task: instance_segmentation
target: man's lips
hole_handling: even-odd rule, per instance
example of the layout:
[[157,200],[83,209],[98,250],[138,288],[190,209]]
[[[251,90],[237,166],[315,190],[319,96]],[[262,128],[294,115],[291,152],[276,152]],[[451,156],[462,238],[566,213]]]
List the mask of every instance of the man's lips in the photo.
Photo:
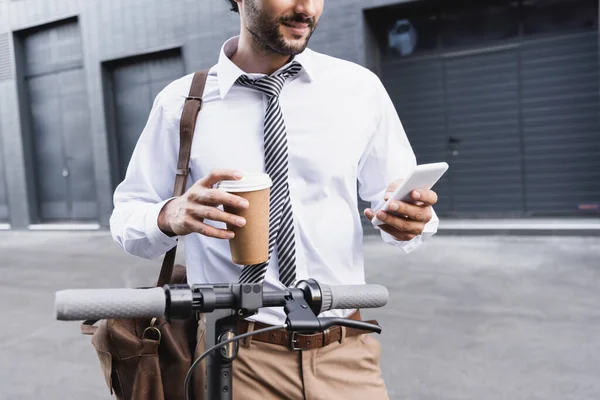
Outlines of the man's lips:
[[293,28],[304,29],[302,28],[306,28],[310,25],[308,23],[294,22],[284,22],[284,24]]
[[302,34],[303,33],[310,27],[309,23],[293,22],[282,22],[284,23],[282,24],[291,29],[296,33]]

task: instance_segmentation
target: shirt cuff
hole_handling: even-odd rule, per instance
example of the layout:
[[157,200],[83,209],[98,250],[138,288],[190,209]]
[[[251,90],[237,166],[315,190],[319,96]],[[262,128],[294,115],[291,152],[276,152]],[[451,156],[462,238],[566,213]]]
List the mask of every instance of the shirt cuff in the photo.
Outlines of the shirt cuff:
[[407,254],[413,251],[420,246],[423,242],[427,240],[431,237],[437,232],[439,224],[439,219],[434,210],[433,213],[432,219],[426,224],[424,230],[421,235],[416,236],[412,240],[408,241],[401,241],[396,239],[391,235],[384,231],[380,229],[382,238],[385,243],[390,244],[396,247],[400,248]]
[[417,248],[422,244],[424,240],[423,236],[426,235],[428,239],[433,233],[424,233],[415,237],[409,241],[401,241],[396,239],[388,233],[381,230],[381,236],[384,242],[393,246],[401,249],[407,254],[411,252]]
[[159,203],[150,205],[147,211],[145,219],[145,230],[150,247],[153,249],[153,253],[157,252],[161,254],[165,253],[177,245],[178,236],[171,237],[165,234],[158,226],[158,217],[160,212],[167,202],[168,202],[174,198],[171,198]]

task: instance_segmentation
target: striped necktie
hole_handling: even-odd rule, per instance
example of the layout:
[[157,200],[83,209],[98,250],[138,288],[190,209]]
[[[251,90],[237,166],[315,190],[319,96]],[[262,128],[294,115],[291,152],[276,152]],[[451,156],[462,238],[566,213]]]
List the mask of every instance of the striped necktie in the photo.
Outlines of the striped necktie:
[[293,286],[296,279],[296,267],[294,222],[288,182],[288,151],[286,129],[279,101],[279,96],[287,79],[299,73],[302,68],[299,63],[293,62],[290,66],[274,76],[267,76],[254,80],[244,75],[237,80],[238,84],[260,91],[267,96],[268,102],[264,120],[264,136],[265,172],[270,175],[273,182],[270,192],[269,239],[269,261],[260,264],[246,265],[243,269],[238,282],[242,283],[259,283],[264,280],[274,247],[277,245],[279,265],[279,280],[287,287]]

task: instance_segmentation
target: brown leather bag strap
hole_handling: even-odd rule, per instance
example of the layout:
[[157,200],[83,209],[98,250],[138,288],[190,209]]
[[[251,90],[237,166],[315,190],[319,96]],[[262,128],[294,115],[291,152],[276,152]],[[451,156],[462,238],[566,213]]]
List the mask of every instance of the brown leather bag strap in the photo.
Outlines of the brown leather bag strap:
[[[188,97],[186,98],[180,124],[180,145],[176,179],[174,189],[174,197],[180,196],[184,194],[187,182],[191,152],[192,141],[198,114],[202,107],[202,98],[208,74],[208,70],[195,73]],[[159,288],[170,282],[173,271],[177,245],[164,256],[157,284]],[[99,320],[85,320],[80,327],[82,334],[91,335],[96,331],[97,326],[93,325]]]
[[[185,101],[180,123],[180,144],[176,178],[174,187],[173,196],[178,197],[185,193],[189,171],[189,164],[193,137],[198,114],[202,108],[203,103],[202,99],[208,74],[208,71],[201,71],[194,74],[189,94]],[[165,255],[157,283],[158,288],[164,285],[170,281],[173,270],[176,255],[177,245]]]

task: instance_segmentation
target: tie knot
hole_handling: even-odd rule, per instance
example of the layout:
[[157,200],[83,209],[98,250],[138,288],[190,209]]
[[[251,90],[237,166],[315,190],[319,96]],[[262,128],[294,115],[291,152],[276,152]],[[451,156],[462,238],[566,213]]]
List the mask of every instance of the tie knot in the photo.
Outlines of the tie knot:
[[298,62],[293,62],[290,66],[273,76],[268,76],[257,79],[252,79],[245,75],[240,76],[237,81],[238,84],[263,92],[269,97],[278,97],[280,94],[287,79],[297,74],[302,70],[302,66]]

